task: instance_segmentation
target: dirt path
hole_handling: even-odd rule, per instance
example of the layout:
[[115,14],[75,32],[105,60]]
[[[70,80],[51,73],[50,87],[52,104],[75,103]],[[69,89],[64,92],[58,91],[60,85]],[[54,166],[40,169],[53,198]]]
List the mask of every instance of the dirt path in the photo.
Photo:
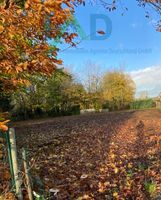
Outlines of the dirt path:
[[16,128],[18,145],[19,149],[24,146],[30,151],[30,161],[32,166],[32,173],[35,190],[41,189],[48,192],[50,188],[59,190],[57,194],[50,199],[66,200],[97,199],[95,200],[113,199],[126,200],[135,199],[141,200],[156,199],[161,193],[161,111],[157,110],[146,110],[148,111],[124,112],[68,117],[51,119],[47,121],[39,123],[30,123],[25,126],[20,125]]

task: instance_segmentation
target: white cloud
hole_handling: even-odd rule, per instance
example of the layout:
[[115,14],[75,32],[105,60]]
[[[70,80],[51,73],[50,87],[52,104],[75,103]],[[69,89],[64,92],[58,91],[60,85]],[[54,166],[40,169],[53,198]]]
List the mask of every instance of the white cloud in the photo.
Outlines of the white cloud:
[[136,96],[139,96],[139,93],[143,91],[147,91],[149,96],[158,96],[158,95],[161,91],[161,65],[157,65],[159,66],[153,66],[138,70],[134,71],[133,71],[130,73],[132,77],[136,84],[137,91],[136,92]]

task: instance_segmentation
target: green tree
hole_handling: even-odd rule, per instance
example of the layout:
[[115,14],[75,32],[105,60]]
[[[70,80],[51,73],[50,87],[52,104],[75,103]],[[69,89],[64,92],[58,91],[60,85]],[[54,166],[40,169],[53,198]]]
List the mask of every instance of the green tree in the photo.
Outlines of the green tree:
[[13,107],[12,112],[21,119],[24,119],[32,117],[41,117],[41,115],[45,116],[49,114],[51,116],[74,114],[79,113],[79,109],[84,104],[83,100],[85,91],[82,85],[74,81],[73,76],[69,73],[62,69],[57,69],[52,75],[52,76],[48,78],[39,75],[30,77],[30,81],[31,85],[19,88],[12,96],[12,101],[11,103]]
[[30,82],[30,85],[27,86],[23,85],[16,90],[12,95],[11,97],[11,101],[10,103],[12,108],[10,112],[15,114],[13,115],[17,118],[15,119],[26,119],[35,115],[35,113],[40,114],[44,109],[45,101],[46,103],[45,96],[45,92],[42,87],[46,80],[46,78],[45,76],[35,75],[33,76],[29,76],[28,78]]

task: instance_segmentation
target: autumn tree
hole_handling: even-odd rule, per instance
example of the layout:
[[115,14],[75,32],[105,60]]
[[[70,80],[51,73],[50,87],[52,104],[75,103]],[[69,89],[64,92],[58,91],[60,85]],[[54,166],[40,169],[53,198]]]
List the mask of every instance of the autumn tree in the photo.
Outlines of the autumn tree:
[[122,109],[126,107],[131,101],[133,101],[135,93],[135,85],[133,81],[129,75],[120,70],[115,70],[113,71],[108,72],[104,75],[103,80],[102,86],[103,88],[103,94],[105,101],[107,101],[109,103],[109,107],[112,109]]
[[85,100],[86,101],[85,108],[94,108],[97,110],[99,110],[102,106],[102,87],[101,89],[102,75],[101,66],[96,63],[89,61],[88,62],[87,61],[83,67],[83,74],[81,78],[82,83],[86,91],[86,95]]
[[0,77],[2,81],[10,81],[10,84],[16,85],[19,82],[26,80],[27,75],[35,72],[46,74],[50,74],[58,65],[62,63],[57,57],[58,50],[55,46],[51,46],[48,41],[50,39],[55,40],[59,37],[65,40],[66,43],[73,44],[72,39],[77,35],[74,33],[62,32],[62,25],[68,21],[72,17],[72,13],[74,9],[73,5],[68,0],[57,1],[45,0],[47,1],[35,0],[27,0],[24,5],[24,8],[12,3],[8,5],[6,10],[6,6],[1,6],[0,9],[1,16],[0,31],[0,53],[1,65]]
[[7,90],[14,89],[19,85],[28,83],[28,78],[29,74],[40,73],[44,75],[50,75],[62,62],[57,56],[59,49],[55,46],[51,46],[48,39],[56,41],[59,37],[59,41],[64,41],[69,44],[73,46],[74,44],[72,40],[78,34],[70,32],[62,31],[62,26],[66,23],[71,19],[74,12],[74,6],[77,4],[81,4],[83,0],[68,1],[70,0],[60,0],[56,1],[48,0],[43,1],[39,0],[14,1],[8,0],[1,0],[0,5],[0,81],[3,82],[3,87]]
[[93,62],[89,61],[85,63],[82,69],[83,71],[83,76],[82,74],[81,80],[88,93],[96,93],[96,92],[100,91],[101,85],[101,75],[102,77],[101,67],[97,64]]

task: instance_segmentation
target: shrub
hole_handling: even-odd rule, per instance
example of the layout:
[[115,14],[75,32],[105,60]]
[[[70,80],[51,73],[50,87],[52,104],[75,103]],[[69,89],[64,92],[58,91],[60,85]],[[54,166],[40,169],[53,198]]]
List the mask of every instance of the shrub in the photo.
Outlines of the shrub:
[[130,103],[130,109],[138,109],[151,108],[155,106],[153,99],[146,99],[144,100],[135,100],[134,102]]

